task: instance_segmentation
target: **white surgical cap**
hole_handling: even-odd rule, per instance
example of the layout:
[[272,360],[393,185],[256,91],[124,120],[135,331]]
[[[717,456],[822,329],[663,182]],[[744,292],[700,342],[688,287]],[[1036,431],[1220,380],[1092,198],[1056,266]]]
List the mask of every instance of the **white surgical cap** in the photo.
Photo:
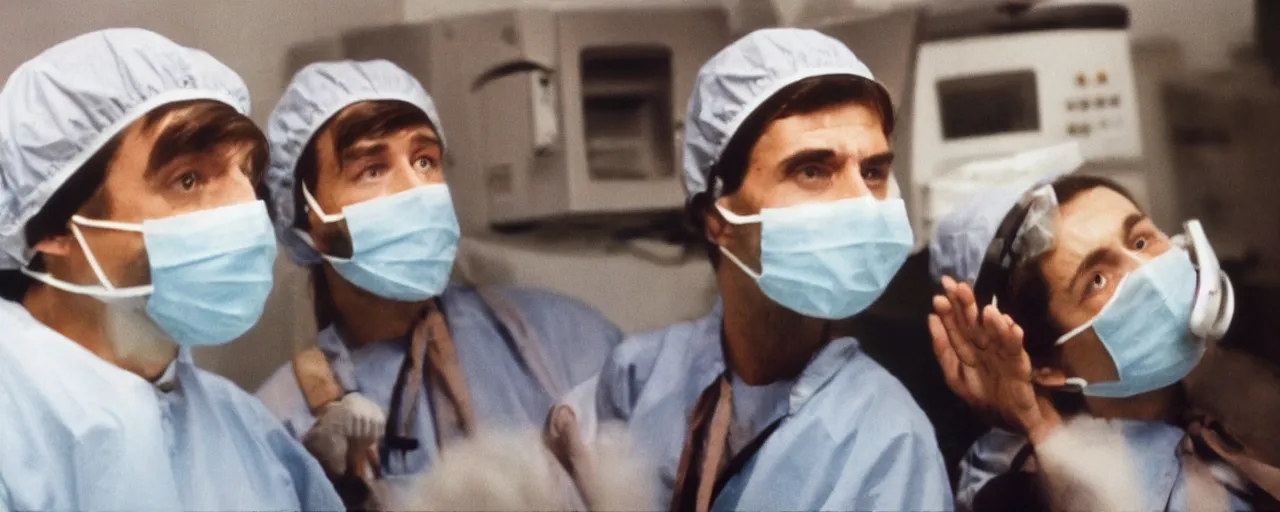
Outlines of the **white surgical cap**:
[[[683,163],[686,198],[710,190],[716,197],[722,193],[717,183],[710,183],[711,170],[744,120],[763,103],[789,85],[814,76],[851,76],[875,82],[871,71],[843,43],[814,30],[790,28],[773,28],[754,31],[723,49],[702,66],[696,77],[686,116]],[[893,113],[887,93],[882,91],[882,110],[887,117]]]
[[92,32],[58,44],[18,67],[0,91],[0,269],[15,269],[27,265],[34,254],[24,233],[26,226],[68,178],[112,138],[147,113],[165,104],[190,100],[214,100],[228,104],[244,115],[249,112],[249,92],[240,76],[203,51],[186,48],[152,32],[132,27]]
[[935,280],[946,274],[962,282],[975,283],[989,247],[1005,217],[1016,205],[1025,200],[1028,205],[1028,213],[1015,235],[1014,249],[1024,258],[1035,256],[1048,249],[1053,240],[1057,209],[1056,197],[1048,185],[1059,177],[1077,169],[1084,162],[1078,144],[1073,142],[1028,150],[1001,158],[975,163],[984,166],[1004,179],[1013,179],[1015,184],[986,189],[938,221],[934,235],[930,242],[930,271]]
[[434,102],[423,87],[412,75],[387,60],[343,61],[314,63],[296,73],[268,120],[268,136],[271,146],[271,160],[265,179],[268,188],[276,231],[293,261],[301,265],[320,264],[322,257],[293,230],[295,219],[295,167],[304,149],[323,124],[348,106],[365,101],[397,100],[411,104],[424,112],[440,139],[445,140]]

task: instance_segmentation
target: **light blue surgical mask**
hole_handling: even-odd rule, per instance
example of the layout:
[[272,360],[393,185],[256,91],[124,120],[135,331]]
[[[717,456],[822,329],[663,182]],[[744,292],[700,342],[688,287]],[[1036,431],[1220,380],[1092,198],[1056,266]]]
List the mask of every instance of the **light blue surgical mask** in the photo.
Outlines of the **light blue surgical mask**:
[[719,248],[725,256],[755,280],[765,295],[775,302],[805,316],[827,319],[847,318],[864,310],[882,294],[909,254],[914,240],[904,202],[895,198],[879,200],[869,196],[824,203],[806,204],[782,208],[764,208],[759,215],[741,216],[716,205],[725,219],[734,225],[761,223],[761,271],[756,272],[725,248]]
[[[304,184],[303,193],[311,209],[327,224],[345,220],[353,250],[351,258],[323,255],[339,275],[356,286],[377,296],[396,301],[419,302],[438,295],[445,289],[454,262],[460,230],[448,187],[443,183],[415,187],[405,191],[344,207],[341,214],[326,215]],[[301,233],[303,240],[311,240],[307,233]]]
[[1089,383],[1077,378],[1069,379],[1067,383],[1082,387],[1085,395],[1110,398],[1129,397],[1159,389],[1174,384],[1188,375],[1205,353],[1205,343],[1193,336],[1188,327],[1197,285],[1197,271],[1185,249],[1172,248],[1129,273],[1118,285],[1114,294],[1094,318],[1061,336],[1055,344],[1063,344],[1091,327],[1112,359],[1118,372],[1119,381]]
[[[276,250],[274,232],[263,201],[254,201],[134,224],[72,217],[71,229],[100,283],[100,287],[63,282],[46,273],[23,269],[24,274],[66,292],[96,297],[106,302],[122,302],[146,296],[146,314],[172,340],[183,346],[216,345],[229,342],[247,332],[259,319],[272,286],[272,273]],[[150,269],[151,285],[117,288],[110,282],[83,236],[80,226],[142,233]]]

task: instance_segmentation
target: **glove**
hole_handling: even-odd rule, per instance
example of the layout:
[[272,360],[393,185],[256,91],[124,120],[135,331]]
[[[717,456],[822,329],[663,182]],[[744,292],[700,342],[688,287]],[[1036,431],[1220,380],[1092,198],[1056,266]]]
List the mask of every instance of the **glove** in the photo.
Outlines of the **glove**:
[[317,424],[324,423],[332,425],[339,432],[346,437],[367,442],[379,439],[383,436],[386,420],[385,415],[379,406],[358,393],[349,393],[342,398],[326,407],[318,420]]

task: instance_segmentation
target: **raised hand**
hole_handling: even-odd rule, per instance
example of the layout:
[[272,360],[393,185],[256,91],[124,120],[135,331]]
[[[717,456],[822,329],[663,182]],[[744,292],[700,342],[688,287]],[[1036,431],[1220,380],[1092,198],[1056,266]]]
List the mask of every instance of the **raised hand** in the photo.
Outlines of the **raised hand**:
[[1007,315],[1001,314],[994,305],[988,305],[979,312],[972,290],[967,283],[956,283],[953,279],[943,276],[943,285],[946,295],[933,297],[934,314],[929,315],[929,325],[935,354],[942,368],[949,388],[979,412],[995,417],[1000,425],[1020,432],[1036,443],[1062,424],[1061,418],[1046,395],[1037,391],[1033,383],[1033,371],[1030,359],[1023,346],[1023,330]]

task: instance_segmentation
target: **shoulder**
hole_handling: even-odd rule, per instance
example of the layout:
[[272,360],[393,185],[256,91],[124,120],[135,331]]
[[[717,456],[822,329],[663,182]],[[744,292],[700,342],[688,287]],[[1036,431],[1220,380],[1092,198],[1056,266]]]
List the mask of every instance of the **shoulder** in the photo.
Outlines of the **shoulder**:
[[[598,310],[577,299],[555,292],[540,289],[506,286],[492,286],[483,288],[486,293],[495,293],[518,308],[522,314],[532,322],[563,324],[569,323],[586,324],[617,330]],[[458,303],[482,309],[485,305],[484,297],[479,289],[466,286],[454,286],[446,289],[442,296],[446,303]]]
[[907,453],[931,457],[940,457],[933,425],[903,385],[869,356],[859,351],[851,357],[826,386],[827,390],[814,399],[821,424],[837,444],[847,446],[863,454],[878,454],[889,457],[898,457]]
[[719,373],[723,368],[723,360],[720,353],[719,334],[720,317],[714,313],[704,318],[675,324],[651,331],[628,336],[612,351],[599,375],[597,397],[597,403],[603,417],[627,418],[652,381],[656,382],[664,392],[679,393],[690,387],[684,384],[691,379],[701,379],[704,373]]
[[259,431],[272,429],[281,427],[280,422],[261,401],[226,378],[191,365],[191,381],[180,383],[184,387],[194,384],[199,394],[208,400],[208,406],[213,407],[217,414],[236,417],[245,424],[255,426]]
[[660,358],[665,365],[694,366],[698,360],[719,357],[719,317],[713,314],[700,319],[678,323],[657,329],[627,336],[621,344],[613,350],[606,364],[606,368],[624,372],[635,377],[643,379],[647,377]]
[[254,395],[262,404],[269,413],[284,424],[287,429],[292,430],[311,419],[310,411],[294,374],[292,361],[288,361],[276,370],[258,389]]

